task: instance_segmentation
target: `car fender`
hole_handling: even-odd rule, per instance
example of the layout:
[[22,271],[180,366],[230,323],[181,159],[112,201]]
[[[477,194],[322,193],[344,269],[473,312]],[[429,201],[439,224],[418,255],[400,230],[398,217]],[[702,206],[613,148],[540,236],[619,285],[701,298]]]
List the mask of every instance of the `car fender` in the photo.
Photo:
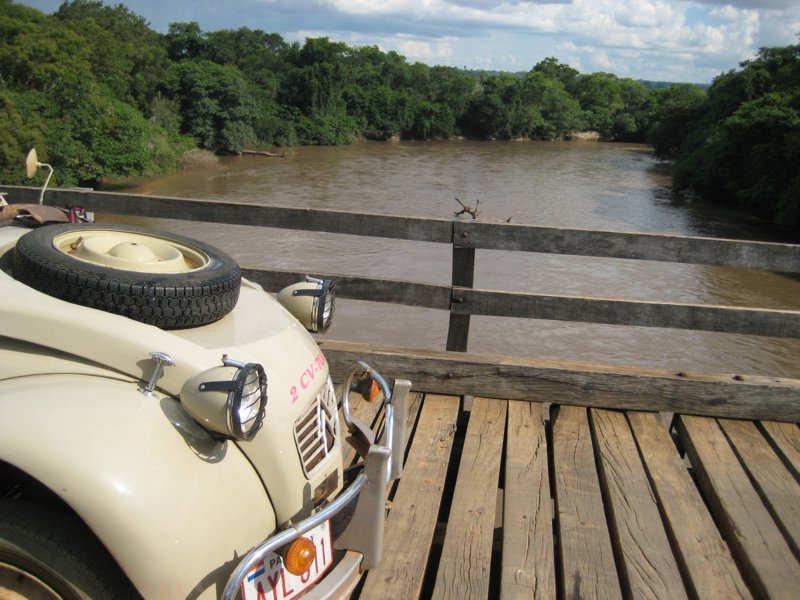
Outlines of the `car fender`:
[[275,514],[259,476],[234,442],[215,439],[188,417],[174,398],[157,395],[148,396],[138,389],[138,383],[128,379],[68,374],[50,374],[0,380],[0,459],[34,477],[63,499],[94,532],[145,598],[217,597],[240,557],[275,530]]

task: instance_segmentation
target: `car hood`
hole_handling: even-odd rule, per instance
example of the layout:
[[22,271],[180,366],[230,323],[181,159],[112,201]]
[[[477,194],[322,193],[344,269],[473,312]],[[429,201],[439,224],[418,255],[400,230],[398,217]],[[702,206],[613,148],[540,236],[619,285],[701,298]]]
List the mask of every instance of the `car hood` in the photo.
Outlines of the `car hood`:
[[162,352],[170,355],[176,365],[166,368],[157,386],[169,395],[178,396],[185,381],[203,371],[222,364],[223,354],[238,361],[262,363],[269,374],[281,378],[292,372],[290,379],[298,378],[319,352],[317,344],[299,323],[268,294],[257,285],[243,279],[239,300],[234,310],[218,321],[204,326],[179,330],[164,330],[120,316],[56,299],[33,289],[15,280],[11,274],[11,254],[17,239],[27,231],[23,227],[3,226],[0,230],[0,335],[70,354],[144,381],[148,379],[153,367],[151,352]]
[[[264,367],[268,380],[268,400],[264,426],[251,441],[238,443],[260,475],[270,494],[280,523],[310,510],[310,493],[335,473],[335,487],[341,486],[340,461],[329,461],[307,480],[303,475],[294,438],[295,424],[319,399],[326,389],[329,376],[328,365],[315,340],[275,299],[255,284],[243,279],[237,306],[219,321],[200,327],[167,331],[117,315],[63,301],[37,291],[15,280],[10,273],[10,255],[15,242],[26,230],[0,226],[0,336],[41,346],[43,356],[48,348],[61,357],[62,369],[69,355],[80,358],[75,364],[85,370],[85,361],[145,383],[149,380],[155,365],[149,354],[156,352],[168,354],[176,364],[165,368],[156,390],[178,398],[185,382],[206,370],[222,365],[223,356],[245,363],[259,363]],[[340,453],[341,445],[337,435],[334,451]]]

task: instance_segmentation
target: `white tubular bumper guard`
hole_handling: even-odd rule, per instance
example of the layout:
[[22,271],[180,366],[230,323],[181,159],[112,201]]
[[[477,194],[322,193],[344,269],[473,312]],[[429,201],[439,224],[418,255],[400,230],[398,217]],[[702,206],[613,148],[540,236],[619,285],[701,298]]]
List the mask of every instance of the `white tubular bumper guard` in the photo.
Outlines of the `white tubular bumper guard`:
[[[382,377],[362,361],[352,366],[346,378],[342,399],[342,406],[347,426],[353,428],[349,408],[349,383],[355,373],[364,371],[380,385],[384,394],[386,417],[386,430],[379,443],[371,443],[364,462],[363,469],[348,487],[320,511],[307,518],[268,538],[245,555],[230,576],[221,596],[222,600],[234,600],[248,572],[269,554],[292,542],[304,534],[340,513],[353,501],[357,501],[355,511],[346,529],[334,542],[335,548],[347,550],[352,563],[353,552],[361,554],[360,569],[365,570],[377,566],[381,559],[386,508],[386,488],[391,481],[400,477],[404,452],[407,415],[407,399],[411,384],[408,380],[397,380],[391,393]],[[335,568],[318,584],[334,590],[340,585],[327,579],[338,576]],[[352,572],[349,577],[342,577],[341,585],[346,585],[352,581]]]

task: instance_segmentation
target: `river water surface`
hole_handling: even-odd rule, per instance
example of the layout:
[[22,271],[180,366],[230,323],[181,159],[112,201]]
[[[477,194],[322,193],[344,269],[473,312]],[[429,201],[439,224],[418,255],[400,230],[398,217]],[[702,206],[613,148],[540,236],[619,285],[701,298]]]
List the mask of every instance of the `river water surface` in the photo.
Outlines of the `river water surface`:
[[[460,207],[455,198],[474,206],[479,199],[479,220],[563,227],[769,240],[772,235],[753,218],[672,196],[669,175],[644,146],[587,142],[458,142],[432,143],[362,143],[340,147],[303,147],[286,150],[286,158],[224,157],[202,168],[138,183],[127,191],[151,195],[189,197],[268,205],[350,210],[395,215],[452,218]],[[800,377],[800,341],[650,328],[635,328],[536,320],[472,317],[469,351],[508,354],[574,361],[645,366],[679,370]],[[566,256],[477,251],[475,287],[501,290],[800,310],[800,281],[778,274],[726,268]],[[190,223],[177,220],[147,220],[149,225],[203,239],[224,249],[246,267],[266,267],[382,277],[445,284],[451,281],[451,248],[445,245],[236,226]],[[443,350],[447,336],[448,312],[339,299],[334,324],[325,337],[398,346]]]

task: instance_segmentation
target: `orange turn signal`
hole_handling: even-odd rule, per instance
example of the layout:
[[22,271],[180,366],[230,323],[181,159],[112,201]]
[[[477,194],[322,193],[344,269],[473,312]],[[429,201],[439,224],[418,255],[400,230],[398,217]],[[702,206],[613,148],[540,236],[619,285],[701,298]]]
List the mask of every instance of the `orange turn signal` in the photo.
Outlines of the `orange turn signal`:
[[301,537],[290,544],[284,555],[284,566],[288,571],[294,575],[299,576],[303,575],[312,565],[316,556],[316,547],[313,541],[306,537]]
[[351,386],[351,391],[354,391],[361,395],[367,402],[373,402],[378,396],[381,390],[377,382],[370,377],[364,377],[355,381]]

